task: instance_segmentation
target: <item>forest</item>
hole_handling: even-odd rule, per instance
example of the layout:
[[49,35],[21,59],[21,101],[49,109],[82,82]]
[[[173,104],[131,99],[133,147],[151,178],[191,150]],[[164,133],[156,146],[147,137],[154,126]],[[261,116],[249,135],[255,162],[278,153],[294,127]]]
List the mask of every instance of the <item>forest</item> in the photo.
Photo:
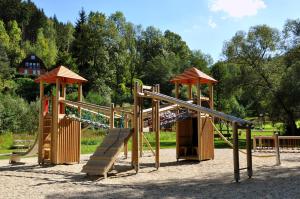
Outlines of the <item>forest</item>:
[[[176,33],[169,30],[163,31],[153,26],[145,27],[129,22],[122,12],[116,12],[108,16],[98,11],[86,13],[83,7],[79,12],[76,24],[60,22],[56,16],[46,16],[43,10],[30,1],[12,0],[0,0],[0,133],[11,132],[36,132],[38,124],[38,86],[31,77],[21,76],[16,73],[20,63],[26,56],[32,53],[42,59],[48,71],[59,65],[66,66],[88,80],[83,89],[85,101],[101,105],[108,105],[112,102],[121,107],[132,102],[132,90],[135,80],[147,85],[160,84],[162,93],[174,96],[174,86],[169,81],[173,76],[192,66],[197,68],[215,78],[218,82],[215,86],[215,108],[223,112],[244,118],[256,117],[262,114],[267,116],[274,123],[279,122],[283,123],[283,133],[287,135],[300,135],[300,126],[296,124],[300,117],[300,19],[287,19],[281,30],[276,29],[264,24],[251,27],[247,30],[237,31],[228,41],[224,41],[221,60],[213,60],[211,56],[205,53],[205,49],[191,50],[185,41]],[[69,98],[75,97],[70,87]],[[186,97],[183,91],[182,99]]]

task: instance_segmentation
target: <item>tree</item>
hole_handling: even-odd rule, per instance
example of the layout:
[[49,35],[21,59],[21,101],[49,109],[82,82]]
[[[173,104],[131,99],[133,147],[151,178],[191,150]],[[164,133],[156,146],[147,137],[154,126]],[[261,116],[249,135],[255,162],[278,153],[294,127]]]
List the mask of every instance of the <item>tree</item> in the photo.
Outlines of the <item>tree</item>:
[[25,56],[24,50],[22,49],[20,45],[21,45],[22,34],[21,30],[18,26],[17,22],[15,21],[10,21],[8,24],[8,33],[10,41],[9,45],[8,56],[10,60],[10,66],[15,67],[19,66],[18,65],[22,60]]
[[4,46],[0,43],[0,79],[1,83],[0,90],[2,92],[6,90],[6,88],[10,87],[11,83],[11,81],[9,81],[13,78],[14,74],[14,70],[9,66],[9,60],[6,53]]
[[53,22],[49,20],[47,28],[45,30],[42,28],[38,30],[37,39],[36,43],[34,45],[33,49],[35,54],[41,58],[44,62],[46,67],[49,68],[51,68],[56,62],[58,50],[57,49],[55,39],[56,34],[55,30],[53,26]]
[[[235,36],[230,41],[225,43],[223,52],[229,62],[237,63],[240,67],[241,73],[241,83],[244,89],[249,91],[258,90],[270,99],[273,98],[283,112],[282,118],[289,130],[288,133],[293,135],[297,134],[297,129],[295,121],[295,117],[293,109],[284,101],[283,96],[279,93],[279,88],[284,68],[280,62],[274,62],[272,59],[278,50],[279,46],[280,36],[278,30],[269,27],[265,25],[251,27],[248,33],[241,32],[237,32]],[[272,111],[272,106],[265,106],[271,111]]]
[[7,50],[9,49],[10,41],[9,36],[6,31],[4,23],[1,19],[0,22],[0,42],[2,46],[3,47]]

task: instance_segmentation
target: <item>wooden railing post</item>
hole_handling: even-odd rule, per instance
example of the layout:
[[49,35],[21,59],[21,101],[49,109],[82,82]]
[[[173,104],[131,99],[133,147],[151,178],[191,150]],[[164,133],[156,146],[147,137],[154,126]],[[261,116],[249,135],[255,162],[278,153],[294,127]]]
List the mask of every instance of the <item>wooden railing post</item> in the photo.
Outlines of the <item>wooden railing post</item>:
[[[156,100],[155,109],[156,128],[155,134],[156,140],[156,145],[155,158],[156,168],[157,170],[160,166],[160,116],[159,112],[160,106],[160,101],[158,100]],[[156,85],[155,88],[156,88],[156,92],[160,93],[160,89],[159,85]]]
[[139,90],[138,82],[135,82],[134,89],[134,107],[133,124],[134,132],[132,138],[132,164],[137,174],[139,170],[139,139],[140,115],[140,102],[138,94]]
[[[124,144],[124,154],[126,160],[128,156],[128,139]],[[124,128],[128,128],[128,116],[129,115],[125,114],[124,119]]]
[[238,135],[238,130],[236,122],[234,122],[232,123],[233,133],[233,153],[234,169],[234,177],[236,182],[239,182],[240,178],[239,163],[239,152]]
[[246,141],[247,157],[247,173],[249,178],[251,178],[253,174],[252,167],[252,159],[251,138],[251,130],[252,129],[248,128],[246,130]]
[[111,107],[110,120],[110,129],[113,129],[114,127],[114,103],[111,103]]
[[276,131],[274,134],[274,142],[275,146],[276,158],[276,164],[277,166],[281,164],[280,158],[279,143],[278,133]]

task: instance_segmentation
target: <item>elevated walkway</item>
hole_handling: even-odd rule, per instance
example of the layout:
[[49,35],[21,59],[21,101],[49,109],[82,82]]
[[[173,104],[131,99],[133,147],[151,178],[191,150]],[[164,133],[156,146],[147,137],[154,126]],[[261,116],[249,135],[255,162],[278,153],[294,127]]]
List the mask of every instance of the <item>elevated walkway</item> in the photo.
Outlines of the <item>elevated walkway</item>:
[[83,166],[82,172],[87,174],[88,175],[95,175],[99,176],[103,175],[106,178],[107,174],[115,162],[124,145],[128,140],[132,134],[132,130],[128,128],[116,128],[109,130],[109,131],[108,135],[104,138],[103,142],[97,148],[93,155],[91,156],[86,165]]

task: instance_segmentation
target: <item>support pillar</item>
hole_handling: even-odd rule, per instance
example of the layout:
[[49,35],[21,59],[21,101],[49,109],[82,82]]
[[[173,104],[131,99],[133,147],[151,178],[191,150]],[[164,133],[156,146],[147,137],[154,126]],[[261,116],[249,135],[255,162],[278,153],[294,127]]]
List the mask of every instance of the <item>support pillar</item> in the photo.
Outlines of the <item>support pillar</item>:
[[[79,126],[80,124],[79,128],[78,143],[77,142],[78,146],[78,151],[76,155],[77,155],[78,159],[78,163],[80,163],[80,159],[81,147],[81,122],[79,122]],[[78,85],[78,102],[82,102],[83,98],[82,85],[80,82]],[[78,107],[78,112],[80,119],[81,117],[81,109],[82,108]]]
[[44,116],[44,84],[42,80],[40,82],[40,104],[39,121],[39,135],[38,133],[39,139],[38,137],[39,141],[38,146],[39,147],[38,158],[38,163],[41,164],[43,163],[43,147],[44,141],[43,134]]
[[[128,141],[124,143],[124,154],[126,160],[128,157]],[[128,128],[128,116],[126,113],[125,115],[124,118],[125,116],[124,121],[124,128]]]
[[249,178],[251,178],[253,174],[252,167],[252,154],[251,139],[251,130],[252,129],[248,128],[246,130],[246,141],[247,157],[247,173]]
[[139,112],[140,106],[140,102],[138,94],[139,90],[138,82],[135,82],[134,89],[134,111],[133,122],[134,132],[132,138],[132,164],[137,174],[139,170],[139,139],[140,115],[140,110]]
[[238,135],[238,130],[236,122],[234,122],[232,123],[233,135],[233,153],[234,169],[234,178],[236,182],[239,182],[240,178],[239,160],[239,152]]
[[[197,113],[197,122],[198,126],[197,124],[198,130],[198,156],[199,160],[202,160],[202,156],[201,154],[203,149],[202,136],[202,128],[201,113],[199,110]],[[197,105],[201,106],[201,88],[200,79],[198,79],[197,84]]]
[[[155,105],[155,110],[156,114],[155,112],[156,126],[155,136],[156,138],[156,149],[155,156],[156,168],[157,170],[160,166],[160,116],[159,112],[160,106],[160,101],[158,100],[156,100]],[[155,87],[157,93],[161,92],[160,91],[160,88],[158,84]]]
[[111,109],[110,116],[110,129],[113,129],[114,127],[114,103],[111,103],[111,107],[110,111]]

